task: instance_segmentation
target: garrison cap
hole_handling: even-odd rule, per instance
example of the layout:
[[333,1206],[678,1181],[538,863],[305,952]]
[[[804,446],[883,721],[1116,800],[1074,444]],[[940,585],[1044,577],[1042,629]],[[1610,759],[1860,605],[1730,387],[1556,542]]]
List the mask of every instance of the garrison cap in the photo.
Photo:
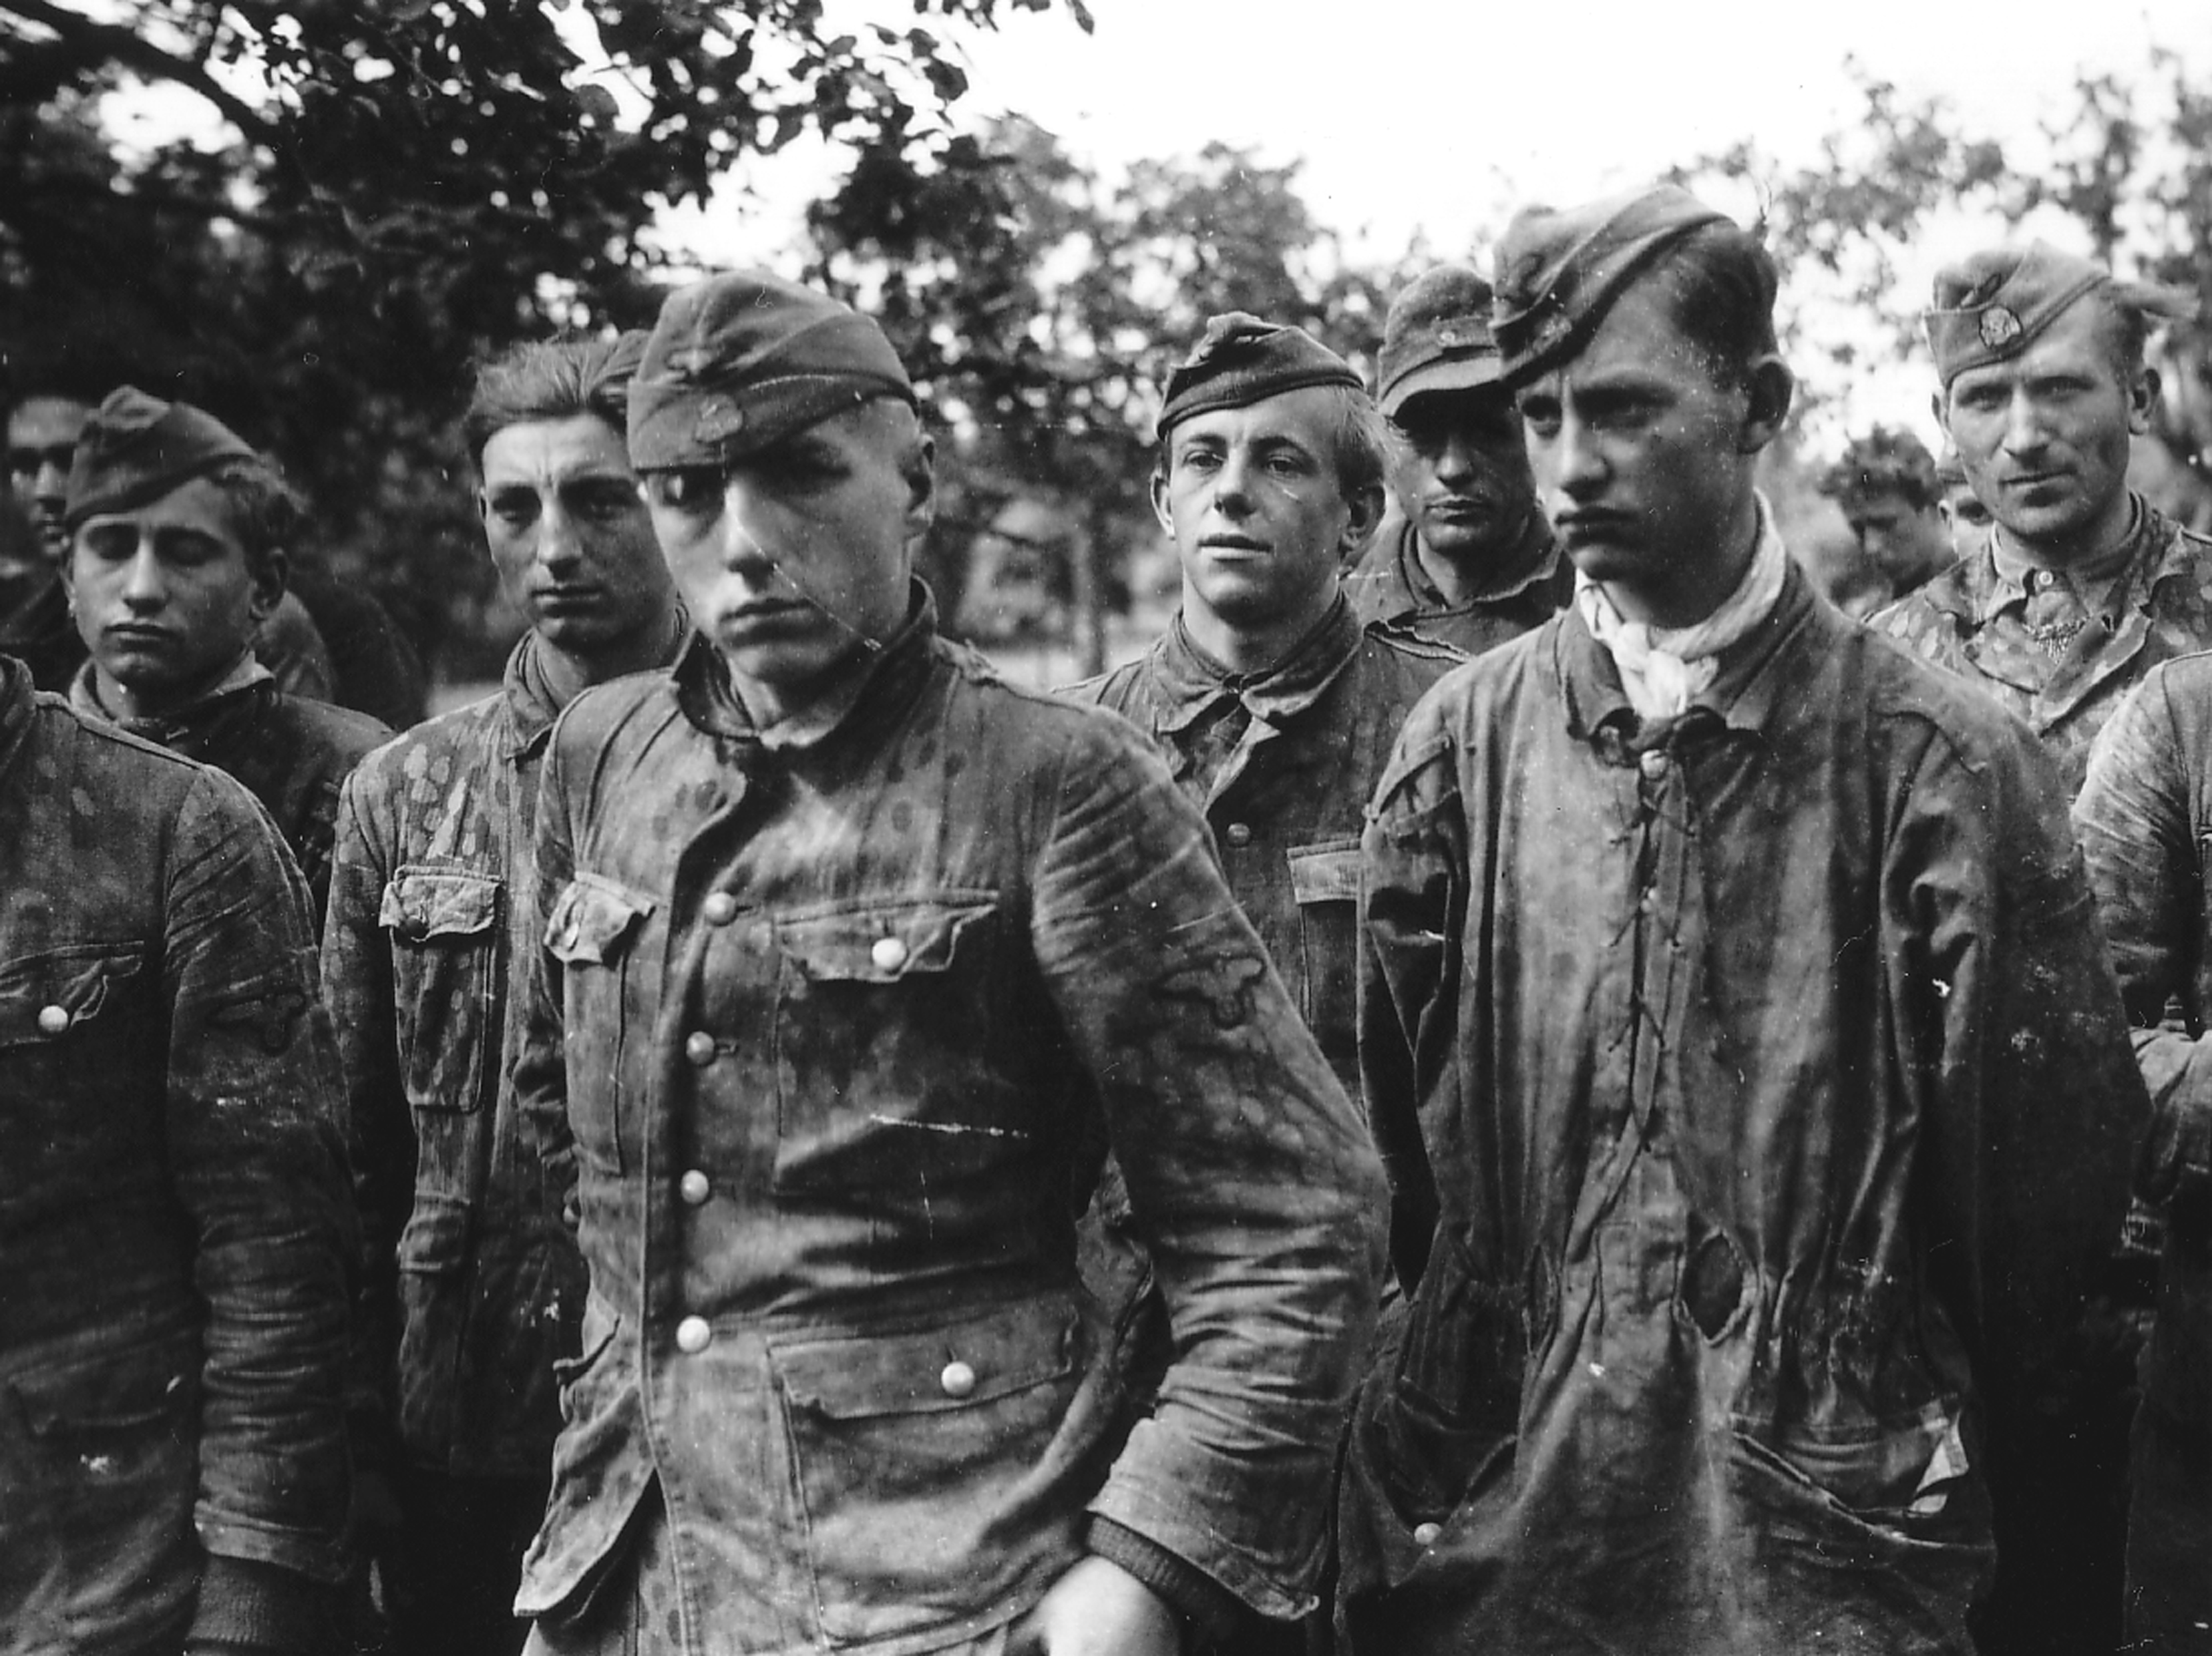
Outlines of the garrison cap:
[[1393,416],[1411,397],[1429,392],[1468,391],[1496,384],[1500,375],[1499,355],[1489,326],[1492,288],[1473,268],[1449,263],[1424,273],[1399,294],[1389,309],[1379,358],[1377,400],[1384,415]]
[[1297,326],[1269,323],[1244,312],[1231,312],[1210,318],[1195,348],[1170,373],[1155,434],[1164,441],[1173,426],[1195,414],[1246,406],[1277,394],[1309,386],[1338,385],[1364,392],[1364,382],[1348,363]]
[[1524,209],[1511,221],[1498,249],[1492,323],[1505,384],[1518,386],[1570,357],[1587,341],[1623,290],[1668,248],[1703,226],[1733,222],[1677,185],[1658,185],[1563,211],[1539,206]]
[[66,491],[64,527],[72,532],[93,516],[133,509],[232,460],[260,461],[259,453],[215,417],[185,403],[165,401],[126,385],[109,392],[82,429],[76,446]]
[[914,403],[913,385],[890,343],[874,322],[830,297],[763,271],[717,276],[679,290],[665,302],[628,392],[628,443],[633,465],[642,470],[713,463],[760,451],[827,418],[884,396]]
[[1921,320],[1942,385],[1947,390],[1960,373],[2005,360],[2025,349],[2076,301],[2100,287],[2112,286],[2115,300],[2148,318],[2182,320],[2196,314],[2194,297],[2177,290],[2137,283],[2117,284],[2106,267],[2035,240],[2024,246],[1984,250],[1938,272],[1934,281],[1931,306]]

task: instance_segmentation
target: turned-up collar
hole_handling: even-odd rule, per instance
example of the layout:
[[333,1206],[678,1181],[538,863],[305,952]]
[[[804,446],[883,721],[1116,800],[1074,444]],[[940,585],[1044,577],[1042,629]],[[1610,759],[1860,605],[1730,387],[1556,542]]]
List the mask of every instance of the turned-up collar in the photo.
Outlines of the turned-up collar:
[[219,682],[179,707],[157,715],[128,718],[110,709],[99,696],[95,664],[88,659],[71,680],[67,695],[76,711],[115,726],[132,735],[168,749],[182,750],[241,698],[274,682],[273,674],[246,651]]
[[1146,662],[1146,670],[1161,703],[1158,710],[1158,727],[1163,733],[1181,732],[1227,700],[1239,700],[1255,720],[1280,727],[1314,705],[1352,662],[1363,636],[1362,623],[1340,591],[1322,619],[1280,659],[1258,672],[1237,674],[1206,654],[1191,637],[1180,613]]

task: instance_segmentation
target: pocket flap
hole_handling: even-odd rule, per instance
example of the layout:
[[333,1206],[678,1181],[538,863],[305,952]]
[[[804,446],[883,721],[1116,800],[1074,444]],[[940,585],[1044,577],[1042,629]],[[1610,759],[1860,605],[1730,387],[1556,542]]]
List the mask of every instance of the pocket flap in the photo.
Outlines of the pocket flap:
[[1361,864],[1360,843],[1357,837],[1291,848],[1287,854],[1295,901],[1299,904],[1358,901]]
[[948,1411],[988,1401],[1066,1375],[1078,1362],[1083,1347],[1080,1318],[1066,1302],[1026,1302],[951,1326],[903,1333],[854,1337],[773,1346],[770,1359],[792,1404],[832,1419]]
[[52,1040],[97,1017],[106,1005],[112,987],[138,974],[143,953],[138,946],[100,944],[58,949],[0,965],[0,1047]]
[[557,899],[544,936],[545,947],[557,958],[568,963],[608,964],[634,926],[655,908],[653,900],[599,875],[580,870]]
[[489,931],[496,921],[501,883],[496,877],[465,870],[402,867],[384,890],[379,916],[380,924],[410,943],[441,937],[469,937]]
[[864,909],[811,918],[779,919],[775,929],[778,947],[809,980],[889,984],[914,974],[943,972],[949,968],[967,937],[979,931],[995,910],[995,902],[988,900],[959,901],[933,901]]

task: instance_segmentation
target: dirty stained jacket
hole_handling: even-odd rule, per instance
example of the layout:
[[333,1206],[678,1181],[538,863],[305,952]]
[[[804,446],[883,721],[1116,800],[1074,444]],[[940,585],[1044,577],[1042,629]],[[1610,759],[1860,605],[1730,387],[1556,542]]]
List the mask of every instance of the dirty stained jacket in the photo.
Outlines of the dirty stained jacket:
[[512,652],[500,692],[420,726],[371,754],[346,782],[339,810],[321,969],[347,1077],[349,1137],[365,1248],[356,1404],[413,1463],[458,1476],[543,1477],[560,1422],[553,1362],[574,1353],[585,1292],[582,1259],[516,1111],[511,1074],[522,1042],[520,1002],[508,992],[512,964],[534,950],[538,935],[531,852],[538,773],[558,707],[544,683],[539,640],[532,633]]
[[70,683],[69,700],[80,714],[114,724],[136,736],[224,772],[241,782],[270,814],[307,881],[313,923],[319,935],[329,890],[331,858],[340,789],[357,761],[392,735],[385,726],[366,715],[278,690],[272,674],[249,655],[216,689],[173,714],[148,719],[120,719],[100,701],[93,664],[87,661]]
[[1233,675],[1195,646],[1180,617],[1140,659],[1068,690],[1068,698],[1112,708],[1160,743],[1177,782],[1206,816],[1230,887],[1267,949],[1293,998],[1348,1093],[1358,1089],[1356,913],[1361,833],[1366,805],[1408,711],[1433,682],[1462,658],[1449,647],[1365,627],[1340,596],[1322,621],[1280,662],[1261,674]]
[[2091,621],[2055,658],[2031,638],[2027,616],[2030,596],[2020,580],[2000,573],[1988,537],[1978,550],[1872,617],[1869,624],[1930,662],[1972,682],[2029,725],[2058,761],[2063,798],[2070,800],[2081,788],[2094,741],[2128,692],[2160,660],[2212,646],[2212,542],[2171,520],[2137,496],[2136,525],[2123,572],[2102,593],[2083,594]]
[[1359,1401],[1344,1499],[1342,1624],[1358,1651],[1968,1652],[1965,1618],[2000,1545],[2007,1590],[2065,1592],[2064,1559],[2039,1550],[2063,1521],[2036,1481],[2041,1411],[2063,1389],[2084,1274],[2119,1223],[2129,1152],[2145,1113],[2112,980],[2045,755],[2015,720],[1819,603],[1794,568],[1773,616],[1727,658],[1713,690],[1681,719],[1639,726],[1611,662],[1575,611],[1455,672],[1416,709],[1376,798],[1367,836],[1362,1059],[1368,1112],[1398,1202],[1422,1216],[1428,1246],[1397,1260],[1412,1300]]
[[349,1224],[331,1034],[317,1004],[303,890],[264,814],[234,782],[37,696],[21,664],[0,659],[0,1651],[13,1656],[134,1653],[191,1637],[304,1647],[342,1574],[349,1483],[341,1403]]
[[2204,860],[2212,846],[2212,655],[2194,653],[2154,666],[2109,723],[2095,747],[2074,818],[2133,1029],[2136,1055],[2154,1107],[2137,1176],[2137,1193],[2166,1216],[2156,1314],[2142,1366],[2142,1397],[2136,1454],[2160,1463],[2155,1475],[2137,1474],[2130,1516],[2130,1634],[2176,1639],[2171,1648],[2189,1648],[2212,1619],[2212,907],[2207,907]]
[[1468,656],[1475,656],[1536,628],[1569,603],[1573,589],[1573,567],[1559,546],[1544,514],[1534,511],[1516,544],[1499,554],[1496,561],[1501,573],[1492,591],[1454,605],[1436,589],[1419,561],[1419,531],[1393,504],[1360,556],[1343,575],[1342,588],[1362,621],[1380,624],[1392,632],[1439,641]]
[[[587,1602],[640,1499],[659,1484],[674,1564],[696,1617],[666,1637],[681,1650],[916,1652],[985,1633],[1021,1613],[1085,1550],[1191,1571],[1260,1613],[1286,1617],[1310,1608],[1332,1456],[1374,1296],[1382,1193],[1371,1147],[1215,866],[1203,825],[1143,740],[1120,719],[1008,688],[974,653],[938,640],[927,599],[840,701],[758,733],[743,716],[710,645],[696,643],[672,676],[586,692],[558,724],[541,785],[538,870],[546,946],[534,955],[520,1093],[577,1178],[590,1284],[580,1355],[567,1374],[550,1511],[525,1567],[519,1611],[569,1616]],[[1076,1282],[1072,1229],[1103,1124],[1180,1342],[1150,1418],[1123,1418],[1109,1342]]]

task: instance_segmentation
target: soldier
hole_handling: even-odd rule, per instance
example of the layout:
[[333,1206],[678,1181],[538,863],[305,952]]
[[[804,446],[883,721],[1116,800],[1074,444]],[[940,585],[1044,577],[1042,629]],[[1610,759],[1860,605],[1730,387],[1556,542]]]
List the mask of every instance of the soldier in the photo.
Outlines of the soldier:
[[2160,659],[2212,646],[2212,543],[2169,521],[2127,487],[2130,436],[2147,429],[2159,379],[2143,361],[2148,319],[2186,314],[2189,302],[2177,292],[2115,282],[2102,267],[2039,243],[1980,253],[1938,274],[1923,325],[1942,386],[1933,404],[1974,492],[1995,520],[1986,547],[1876,616],[1873,623],[1930,661],[1968,680],[2026,719],[2059,759],[2065,798],[2078,792],[2093,738],[2127,691]]
[[1410,1309],[1361,1393],[1343,1494],[1340,1626],[1352,1649],[1395,1653],[1663,1649],[1709,1656],[1823,1647],[1969,1653],[1968,1611],[1996,1566],[2015,1619],[1991,1624],[1996,1650],[2044,1649],[2036,1616],[2072,1587],[2039,1477],[2044,1404],[2062,1389],[2083,1275],[2117,1221],[2142,1094],[2048,760],[2019,722],[1817,602],[1753,484],[1758,455],[1783,426],[1794,388],[1773,342],[1774,265],[1756,240],[1679,189],[1665,185],[1567,211],[1525,210],[1500,244],[1495,331],[1548,511],[1579,573],[1571,610],[1454,673],[1414,710],[1372,807],[1364,843],[1361,1060],[1370,1119],[1398,1199],[1431,1222],[1394,1228]]
[[67,481],[78,434],[92,414],[93,403],[59,392],[19,396],[9,408],[6,424],[11,495],[35,530],[35,537],[0,563],[0,650],[25,662],[39,688],[62,691],[85,659],[84,646],[71,616],[61,573],[70,543],[64,524]]
[[359,759],[392,733],[367,716],[280,692],[252,651],[254,634],[284,594],[288,542],[299,524],[298,503],[270,463],[216,419],[189,404],[161,401],[126,385],[104,400],[76,442],[64,522],[73,541],[64,575],[88,658],[68,691],[77,709],[238,777],[271,814],[307,879],[316,925],[322,922],[339,787]]
[[501,692],[416,729],[374,753],[346,783],[338,822],[323,970],[347,1074],[353,1163],[368,1258],[362,1313],[363,1401],[379,1404],[365,1458],[394,1501],[378,1552],[397,1648],[424,1656],[518,1651],[528,1629],[512,1612],[522,1556],[543,1515],[559,1413],[553,1362],[573,1355],[583,1302],[583,1263],[516,1113],[511,1078],[520,1041],[520,1004],[507,994],[510,968],[536,948],[531,839],[539,772],[555,717],[583,687],[672,662],[688,634],[623,446],[624,394],[646,337],[633,332],[617,340],[523,345],[483,368],[463,427],[480,479],[478,502],[490,555],[508,597],[532,626],[510,658]]
[[1917,588],[1957,559],[1942,510],[1936,466],[1925,447],[1908,431],[1876,425],[1864,436],[1853,440],[1820,482],[1820,492],[1838,502],[1866,560],[1880,573],[1893,600]]
[[1948,447],[1936,463],[1936,474],[1939,492],[1938,511],[1951,546],[1954,562],[1962,562],[1977,556],[1987,541],[1993,522],[1988,509],[1975,494],[1957,455]]
[[0,1648],[13,1656],[339,1655],[349,1485],[342,1400],[349,1227],[330,1032],[316,1000],[303,889],[267,819],[237,784],[36,695],[22,664],[0,658]]
[[1539,506],[1515,410],[1498,380],[1498,354],[1489,331],[1490,287],[1472,268],[1447,264],[1415,280],[1390,306],[1379,362],[1378,402],[1394,435],[1389,470],[1392,507],[1344,582],[1360,619],[1425,634],[1472,656],[1540,625],[1566,602],[1572,576]]
[[1197,348],[1170,375],[1157,432],[1161,446],[1151,486],[1156,514],[1178,551],[1182,605],[1169,630],[1141,659],[1070,693],[1120,713],[1162,744],[1172,771],[1212,828],[1229,883],[1347,1091],[1357,1089],[1355,917],[1360,834],[1365,805],[1406,714],[1429,685],[1460,658],[1456,652],[1394,628],[1362,624],[1338,586],[1342,558],[1365,541],[1381,513],[1385,436],[1377,410],[1350,366],[1302,331],[1236,312],[1211,319]]
[[[1374,1295],[1376,1173],[1366,1137],[1219,877],[1202,822],[1137,733],[1116,718],[1012,691],[975,655],[936,637],[933,599],[908,573],[933,507],[933,458],[903,368],[875,324],[807,289],[746,273],[687,288],[666,303],[630,393],[629,438],[663,552],[701,634],[672,674],[586,691],[556,726],[540,791],[538,871],[546,947],[534,954],[520,1091],[576,1175],[591,1285],[545,1525],[526,1562],[519,1604],[542,1651],[1170,1652],[1188,1621],[1212,1629],[1310,1608],[1334,1442]],[[1115,1351],[1077,1288],[1071,1192],[1087,1189],[1102,1137],[1119,1157],[1180,1344],[1152,1411],[1132,1428],[1117,1398]]]

